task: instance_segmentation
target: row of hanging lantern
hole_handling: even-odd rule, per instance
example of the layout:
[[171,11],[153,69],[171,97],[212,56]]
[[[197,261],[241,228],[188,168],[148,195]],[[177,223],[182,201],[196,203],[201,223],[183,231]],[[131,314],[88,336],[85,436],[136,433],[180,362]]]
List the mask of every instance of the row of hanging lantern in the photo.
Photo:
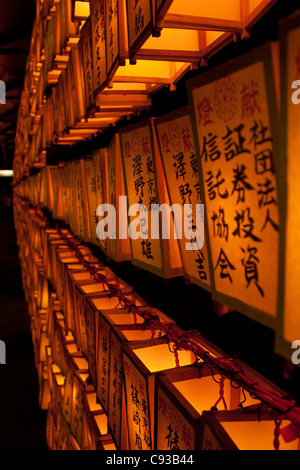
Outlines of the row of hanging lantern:
[[54,143],[72,145],[91,137],[112,125],[125,116],[129,116],[151,106],[151,95],[162,87],[175,88],[178,81],[190,70],[206,64],[209,58],[230,42],[248,37],[252,26],[275,4],[276,0],[231,0],[225,4],[221,1],[202,2],[194,1],[189,5],[189,15],[186,14],[184,3],[178,0],[145,0],[137,2],[133,0],[92,0],[88,1],[62,0],[36,0],[36,17],[33,27],[31,44],[26,69],[26,74],[19,112],[15,150],[15,172],[19,178],[28,173],[32,166],[39,167],[45,165],[47,147]]
[[[287,399],[283,392],[240,361],[236,361],[237,371],[242,371],[248,379],[249,386],[241,387],[234,375],[226,374],[217,364],[231,365],[233,360],[205,339],[196,331],[184,331],[162,312],[148,305],[124,282],[92,255],[89,249],[68,230],[60,228],[50,229],[42,212],[15,194],[14,216],[23,277],[23,283],[30,314],[35,357],[40,383],[40,407],[48,410],[47,437],[49,449],[120,449],[124,450],[217,449],[246,449],[299,448],[297,435],[286,438],[290,424],[289,415],[269,406],[254,393],[256,384],[276,401],[287,404],[296,412],[295,402]],[[205,352],[199,356],[197,347]]]

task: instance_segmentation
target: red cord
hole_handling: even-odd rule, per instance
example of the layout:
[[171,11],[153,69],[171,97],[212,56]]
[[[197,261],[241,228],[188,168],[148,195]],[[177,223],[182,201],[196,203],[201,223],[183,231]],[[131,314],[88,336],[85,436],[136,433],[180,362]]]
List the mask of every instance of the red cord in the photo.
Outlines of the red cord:
[[[300,408],[296,406],[290,400],[279,397],[274,393],[264,389],[257,384],[253,384],[242,372],[240,366],[230,359],[218,358],[210,354],[199,344],[191,338],[187,338],[181,339],[178,333],[160,322],[154,313],[150,312],[148,313],[154,316],[151,319],[151,324],[153,328],[160,329],[163,333],[168,334],[168,340],[173,342],[177,345],[174,353],[175,357],[176,367],[180,365],[177,350],[180,342],[180,349],[190,350],[198,357],[203,358],[223,374],[228,377],[234,377],[234,382],[246,390],[250,390],[253,395],[273,409],[275,409],[281,413],[286,415],[286,419],[288,419],[300,428]],[[96,277],[99,281],[105,284],[113,295],[118,295],[118,297],[123,304],[131,305],[131,313],[143,316],[143,312],[122,295],[122,293],[103,276],[98,274]],[[57,228],[58,233],[75,252],[79,260],[83,258],[77,245]],[[94,268],[87,263],[87,270],[92,273]],[[279,432],[278,428],[275,433]]]

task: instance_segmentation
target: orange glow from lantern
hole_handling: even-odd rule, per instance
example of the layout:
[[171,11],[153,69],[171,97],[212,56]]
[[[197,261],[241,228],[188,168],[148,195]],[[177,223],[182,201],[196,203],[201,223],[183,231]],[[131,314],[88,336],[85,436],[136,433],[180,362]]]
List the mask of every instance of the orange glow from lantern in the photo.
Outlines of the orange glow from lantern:
[[89,1],[81,1],[75,0],[74,11],[74,19],[87,19],[90,15],[90,6]]

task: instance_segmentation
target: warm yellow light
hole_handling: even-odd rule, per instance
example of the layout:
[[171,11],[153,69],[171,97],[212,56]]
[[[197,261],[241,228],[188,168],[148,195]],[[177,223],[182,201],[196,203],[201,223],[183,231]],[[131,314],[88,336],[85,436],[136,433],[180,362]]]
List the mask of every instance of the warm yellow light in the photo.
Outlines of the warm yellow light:
[[[175,359],[173,354],[171,354],[169,348],[167,344],[154,345],[156,346],[134,349],[134,352],[136,355],[143,363],[148,369],[152,373],[164,370],[171,369],[175,367]],[[195,361],[195,357],[193,353],[189,351],[178,351],[179,361],[181,366],[187,365],[191,365]]]
[[[201,415],[203,411],[210,410],[219,397],[219,389],[220,387],[218,383],[214,381],[210,375],[206,377],[198,378],[175,382],[173,384],[187,400],[198,412]],[[231,388],[229,381],[225,381],[224,398],[228,408],[230,407],[231,395]],[[221,376],[215,376],[216,381],[220,381]],[[220,405],[224,408],[222,402]]]
[[90,15],[90,6],[89,1],[76,1],[78,0],[75,1],[74,10],[74,19],[87,19]]
[[[274,421],[255,421],[221,422],[222,426],[240,450],[274,450],[273,439],[274,441]],[[298,450],[298,440],[295,440],[290,443],[285,443],[280,435],[280,450]]]

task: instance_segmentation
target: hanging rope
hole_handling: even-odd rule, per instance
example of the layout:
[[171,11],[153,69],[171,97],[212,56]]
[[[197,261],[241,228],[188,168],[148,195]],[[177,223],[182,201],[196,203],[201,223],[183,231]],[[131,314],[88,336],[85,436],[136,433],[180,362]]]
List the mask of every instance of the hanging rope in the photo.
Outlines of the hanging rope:
[[224,391],[225,381],[226,377],[222,376],[220,381],[219,390],[219,397],[218,399],[212,408],[212,410],[218,410],[217,406],[222,400],[225,410],[227,410],[227,405],[224,396]]
[[275,419],[274,439],[273,443],[274,447],[275,450],[279,450],[280,444],[279,440],[280,434],[280,428],[282,421],[282,420],[280,417],[279,419]]

